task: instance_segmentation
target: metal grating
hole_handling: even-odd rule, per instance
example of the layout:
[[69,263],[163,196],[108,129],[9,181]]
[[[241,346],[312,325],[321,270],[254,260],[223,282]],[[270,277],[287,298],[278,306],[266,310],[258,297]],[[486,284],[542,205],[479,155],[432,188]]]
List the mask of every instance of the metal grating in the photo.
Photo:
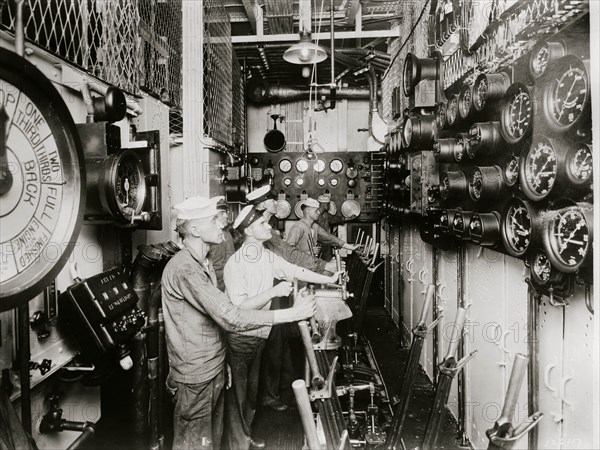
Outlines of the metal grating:
[[[25,19],[25,35],[27,40],[83,69],[108,83],[135,94],[144,89],[168,103],[178,105],[181,98],[181,0],[121,0],[117,1],[95,0],[76,1],[72,0],[26,0],[24,5]],[[0,28],[14,35],[14,2],[2,1],[0,5]]]
[[245,132],[246,128],[245,109],[244,78],[238,61],[235,55],[232,52],[232,107],[233,145],[236,150],[243,150],[245,145]]

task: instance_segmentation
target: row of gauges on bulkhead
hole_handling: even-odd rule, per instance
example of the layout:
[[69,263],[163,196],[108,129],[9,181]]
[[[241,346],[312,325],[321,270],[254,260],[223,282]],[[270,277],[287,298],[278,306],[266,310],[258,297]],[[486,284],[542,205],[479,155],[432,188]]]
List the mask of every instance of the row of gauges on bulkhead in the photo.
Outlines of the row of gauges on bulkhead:
[[488,212],[467,211],[460,209],[444,209],[440,212],[438,226],[440,233],[471,241],[479,245],[493,248],[502,251],[503,247],[505,252],[513,256],[530,260],[538,255],[541,248],[552,266],[560,272],[572,273],[592,263],[592,236],[593,208],[590,203],[580,203],[564,198],[556,200],[553,204],[544,208],[537,207],[534,203],[514,197],[507,204],[502,215],[496,211]]
[[[282,184],[287,187],[295,183],[297,187],[302,187],[305,183],[304,175],[308,172],[311,167],[316,175],[316,182],[319,187],[324,187],[328,185],[332,187],[338,187],[340,180],[338,176],[344,169],[344,164],[342,160],[338,158],[332,159],[328,164],[322,159],[311,160],[300,158],[293,163],[291,159],[283,158],[278,162],[278,169],[283,175]],[[345,170],[345,174],[347,178],[347,185],[350,189],[356,187],[359,170],[362,166],[357,167],[352,160],[349,160]],[[288,176],[293,174],[294,168],[297,173],[296,177]],[[329,168],[330,174],[326,173]]]

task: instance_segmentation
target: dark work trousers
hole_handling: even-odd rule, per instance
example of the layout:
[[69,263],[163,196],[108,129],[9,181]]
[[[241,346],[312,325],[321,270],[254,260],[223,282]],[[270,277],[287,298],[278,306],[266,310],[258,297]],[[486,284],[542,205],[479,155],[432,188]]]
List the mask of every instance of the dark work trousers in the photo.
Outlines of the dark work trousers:
[[267,339],[252,336],[235,334],[228,334],[228,362],[231,369],[232,381],[232,386],[225,394],[226,411],[225,416],[225,448],[232,450],[243,450],[249,448],[253,421],[256,408],[261,357]]
[[203,383],[193,384],[178,383],[167,377],[167,388],[172,395],[175,403],[174,416],[174,433],[173,450],[212,449],[219,450],[221,446],[221,440],[223,429],[224,397],[223,392],[225,373],[221,372],[211,380]]
[[[260,392],[262,393],[261,404],[268,406],[276,401],[280,400],[281,392],[290,386],[295,379],[295,373],[289,340],[292,327],[297,328],[297,323],[287,323],[274,325],[268,338],[266,344],[262,359],[260,378]],[[290,298],[286,297],[280,297],[272,300],[271,310],[282,309],[290,307],[292,302]]]

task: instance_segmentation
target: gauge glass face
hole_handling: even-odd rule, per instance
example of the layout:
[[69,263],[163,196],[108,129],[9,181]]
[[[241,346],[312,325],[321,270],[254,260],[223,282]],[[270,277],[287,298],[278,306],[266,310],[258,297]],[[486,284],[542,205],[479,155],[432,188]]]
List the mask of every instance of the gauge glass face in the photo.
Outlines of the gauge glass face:
[[562,212],[558,213],[553,223],[552,230],[552,236],[555,241],[553,247],[555,255],[559,261],[568,266],[575,266],[581,263],[587,255],[589,244],[589,232],[587,222],[583,213],[577,207],[572,207]]
[[479,110],[483,109],[485,105],[486,97],[488,90],[488,81],[486,77],[482,77],[477,84],[474,91],[473,101]]
[[550,55],[547,45],[542,45],[544,46],[540,47],[533,57],[531,65],[533,71],[536,76],[541,76],[545,71],[547,67],[549,60]]
[[296,181],[297,186],[303,186],[304,184],[304,180],[301,178],[297,178]]
[[290,186],[292,184],[292,180],[290,178],[286,178],[283,180],[283,184],[286,186]]
[[441,176],[440,183],[440,195],[443,200],[445,200],[449,197],[450,193],[450,183],[448,175],[445,171]]
[[460,212],[456,212],[453,219],[453,230],[459,234],[464,232],[464,220],[462,215]]
[[315,172],[320,173],[324,171],[326,167],[326,165],[325,161],[321,160],[319,160],[314,163],[313,168]]
[[440,214],[440,226],[446,228],[448,228],[449,224],[449,219],[448,212],[445,210],[443,210]]
[[446,123],[446,104],[444,102],[437,104],[435,115],[436,124],[439,129],[441,129],[445,127]]
[[324,178],[319,178],[317,181],[318,186],[322,187],[325,186],[326,182]]
[[526,207],[521,204],[510,205],[507,215],[506,233],[510,247],[516,252],[521,254],[525,252],[529,245],[531,237],[531,217]]
[[540,281],[545,283],[549,281],[552,269],[550,261],[547,256],[547,255],[542,252],[538,252],[535,256],[532,262],[532,269],[535,274]]
[[457,122],[456,121],[458,112],[458,98],[455,94],[449,101],[447,106],[446,117],[449,124],[452,125]]
[[339,184],[339,180],[335,177],[332,177],[330,180],[330,182],[331,186],[335,187],[336,186]]
[[507,120],[506,127],[509,135],[516,140],[521,139],[530,129],[532,122],[532,102],[528,91],[523,87],[519,87],[510,97],[507,102],[506,119]]
[[590,147],[585,144],[580,144],[568,164],[569,170],[574,178],[580,181],[587,181],[592,175],[592,155]]
[[456,138],[456,142],[453,148],[453,152],[454,158],[456,162],[460,162],[462,160],[467,148],[467,144],[468,142],[467,137],[461,134]]
[[589,94],[589,87],[587,75],[585,69],[571,64],[567,70],[555,78],[552,83],[550,95],[550,102],[551,114],[554,120],[560,125],[565,127],[571,125],[580,117]]
[[411,118],[407,118],[403,129],[403,133],[404,143],[408,146],[410,145],[412,137],[412,120]]
[[282,159],[279,163],[279,170],[283,173],[287,173],[291,171],[292,167],[292,162],[288,159]]
[[472,236],[480,237],[483,236],[483,230],[481,218],[477,215],[473,215],[469,225],[469,231]]
[[470,88],[466,87],[463,92],[461,100],[459,103],[459,110],[460,114],[464,119],[468,116],[471,110],[472,102],[472,94]]
[[330,165],[330,170],[335,173],[337,173],[341,172],[343,168],[343,164],[341,160],[336,158],[331,161],[329,167]]
[[519,161],[516,157],[512,157],[506,165],[504,173],[505,173],[505,179],[507,184],[511,186],[515,184],[518,179],[519,169]]
[[299,159],[296,163],[296,168],[298,171],[299,172],[303,173],[307,171],[309,167],[309,162],[304,159]]
[[118,163],[116,178],[116,195],[118,204],[122,211],[131,213],[136,212],[143,203],[144,199],[138,196],[141,181],[140,176],[142,173],[141,162],[134,157],[130,156],[126,156]]
[[531,189],[538,195],[543,196],[549,193],[553,186],[556,179],[557,169],[557,163],[555,150],[547,141],[539,141],[530,148],[525,160],[525,172],[526,182]]
[[471,197],[476,201],[480,199],[481,197],[483,186],[483,178],[481,170],[477,166],[473,171],[471,175],[470,183],[469,184]]

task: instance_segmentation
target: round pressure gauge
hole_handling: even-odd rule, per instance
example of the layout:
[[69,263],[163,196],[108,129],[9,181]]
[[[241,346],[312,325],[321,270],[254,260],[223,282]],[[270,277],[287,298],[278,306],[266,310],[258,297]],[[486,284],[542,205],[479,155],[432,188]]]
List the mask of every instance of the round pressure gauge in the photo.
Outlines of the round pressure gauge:
[[559,209],[548,223],[546,245],[546,251],[551,262],[558,270],[569,273],[574,272],[578,269],[586,262],[588,257],[591,252],[591,244],[592,240],[591,231],[591,205],[587,204],[585,212],[579,205]]
[[452,222],[452,231],[454,235],[462,239],[469,240],[469,235],[468,228],[471,220],[472,212],[468,211],[457,210],[454,215]]
[[500,132],[500,123],[495,121],[491,122],[482,122],[473,124],[469,130],[469,142],[470,144],[467,150],[467,154],[471,159],[491,156],[501,150],[501,144],[503,143]]
[[536,285],[545,286],[551,284],[554,282],[560,282],[561,276],[560,272],[557,272],[555,268],[551,264],[550,260],[545,252],[541,250],[537,250],[533,255],[530,260],[531,274],[532,280]]
[[439,102],[435,107],[435,112],[434,114],[437,127],[438,130],[442,130],[447,127],[448,123],[447,122],[446,112],[447,110],[447,106],[446,102]]
[[540,135],[535,137],[530,147],[526,153],[522,158],[520,164],[520,185],[523,192],[529,199],[536,201],[546,198],[552,189],[556,181],[558,169],[557,158],[557,153],[553,141]]
[[459,99],[458,95],[454,95],[447,101],[446,114],[446,119],[449,127],[453,127],[458,122],[459,118],[459,111],[458,113],[459,106],[458,108]]
[[338,186],[339,182],[339,179],[336,177],[331,177],[329,181],[331,186],[335,187]]
[[566,47],[560,42],[540,42],[534,46],[530,56],[529,67],[531,75],[535,78],[542,76],[546,71],[550,62],[561,58],[566,55]]
[[492,246],[499,242],[500,238],[500,215],[496,212],[489,213],[473,213],[469,225],[469,236],[471,240],[479,245],[488,246]]
[[307,171],[309,167],[309,164],[307,160],[303,159],[299,159],[296,163],[296,170],[301,173],[303,173]]
[[296,181],[296,185],[299,186],[299,187],[304,185],[304,179],[300,177],[299,177],[294,181]]
[[143,205],[146,199],[146,188],[145,173],[142,162],[134,151],[130,150],[113,154],[108,156],[103,163],[99,183],[100,190],[99,191],[101,202],[115,216],[125,222],[130,222],[133,215],[137,215],[142,211]]
[[292,180],[291,179],[286,177],[285,179],[284,177],[283,183],[286,187],[290,186],[292,184]]
[[502,238],[505,248],[510,255],[517,257],[521,257],[539,242],[540,238],[540,225],[539,215],[536,209],[528,202],[515,197],[509,201],[502,218],[501,223],[501,228]]
[[326,164],[324,160],[318,160],[314,163],[313,167],[314,171],[318,173],[320,173],[324,171],[326,167]]
[[563,132],[570,129],[579,122],[581,118],[585,116],[590,102],[590,87],[587,67],[582,60],[572,55],[568,55],[555,62],[550,68],[552,76],[544,87],[542,98],[544,116],[550,128],[557,132]]
[[515,83],[510,86],[505,95],[500,118],[501,126],[500,131],[504,139],[511,144],[516,144],[531,134],[533,126],[533,103],[530,92],[528,87],[520,83]]
[[292,163],[289,159],[285,158],[281,160],[280,159],[279,166],[278,164],[279,170],[283,173],[287,173],[291,171],[292,169]]
[[519,159],[513,155],[504,165],[504,180],[506,184],[511,187],[515,185],[518,180],[519,172]]
[[451,138],[444,138],[436,140],[433,144],[433,152],[434,158],[437,163],[452,163],[456,162],[454,152],[454,147],[457,139]]
[[346,175],[348,179],[354,180],[358,175],[358,171],[352,160],[350,160],[347,167],[346,171]]
[[454,144],[453,150],[454,158],[455,162],[459,162],[463,160],[470,150],[471,142],[470,144],[469,134],[465,133],[458,133],[456,137],[455,146]]
[[403,133],[404,147],[411,149],[429,149],[433,144],[434,139],[437,134],[437,130],[435,122],[435,117],[432,115],[414,115],[416,116],[411,116],[406,119]]
[[84,158],[79,135],[67,106],[51,82],[31,63],[8,50],[0,47],[0,161],[0,272],[0,311],[11,309],[31,299],[44,289],[58,274],[67,260],[79,233],[84,211],[86,178]]
[[317,183],[319,187],[324,187],[326,183],[326,180],[323,178],[318,178]]
[[461,199],[466,196],[469,189],[466,174],[461,171],[450,171],[440,173],[440,196],[443,201],[450,199],[450,198]]
[[454,217],[458,209],[443,209],[440,213],[439,224],[441,229],[447,232],[452,231],[452,226],[454,219]]
[[343,167],[343,163],[340,159],[334,158],[336,159],[331,160],[330,165],[329,163],[330,170],[334,173],[338,173],[342,171]]
[[407,117],[405,120],[403,127],[402,132],[403,147],[407,148],[410,146],[412,139],[413,128],[412,121],[412,117]]
[[291,212],[291,207],[290,203],[286,200],[282,199],[279,200],[278,199],[275,206],[276,210],[275,216],[280,220],[286,219],[290,214]]
[[476,167],[472,170],[469,182],[469,194],[472,200],[476,202],[483,201],[494,201],[498,199],[502,193],[504,188],[504,180],[502,170],[499,166],[483,167]]
[[510,76],[502,71],[501,73],[491,74],[480,74],[475,81],[473,88],[473,105],[476,111],[482,111],[489,103],[500,100],[510,85]]
[[592,158],[592,150],[590,144],[578,143],[568,150],[565,160],[565,169],[569,182],[577,186],[591,186],[593,165]]
[[458,112],[461,118],[464,120],[468,119],[472,113],[473,109],[473,99],[471,86],[465,84],[461,89],[458,100]]

